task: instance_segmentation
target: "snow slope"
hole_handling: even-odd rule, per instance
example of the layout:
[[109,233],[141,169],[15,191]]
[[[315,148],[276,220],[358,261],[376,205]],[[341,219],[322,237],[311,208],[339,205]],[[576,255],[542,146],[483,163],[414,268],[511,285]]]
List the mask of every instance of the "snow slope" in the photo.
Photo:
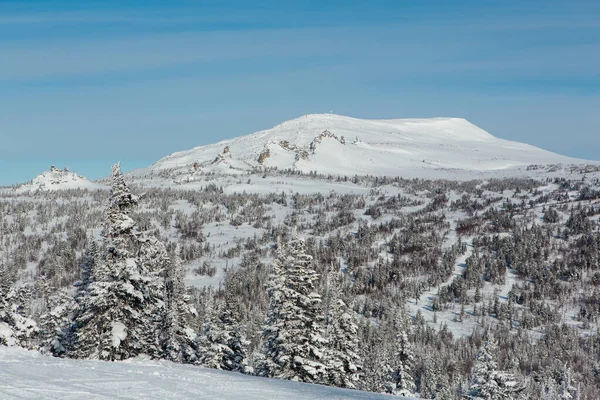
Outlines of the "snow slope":
[[106,186],[92,182],[85,177],[81,176],[74,172],[70,172],[67,168],[63,170],[51,167],[51,169],[34,178],[31,182],[22,185],[17,188],[17,192],[38,191],[48,191],[72,189],[106,189]]
[[0,399],[179,399],[246,400],[269,399],[301,400],[368,399],[401,399],[401,397],[384,395],[288,381],[262,378],[186,365],[144,360],[132,360],[124,362],[112,362],[59,359],[20,349],[0,346]]
[[305,116],[285,122],[271,129],[205,146],[172,154],[153,164],[147,172],[155,173],[166,170],[179,171],[218,171],[232,173],[269,167],[298,169],[304,172],[316,171],[320,173],[338,175],[421,176],[428,171],[496,171],[514,169],[534,164],[579,164],[588,162],[555,154],[526,144],[499,139],[465,120],[456,118],[365,120],[330,114],[318,114]]

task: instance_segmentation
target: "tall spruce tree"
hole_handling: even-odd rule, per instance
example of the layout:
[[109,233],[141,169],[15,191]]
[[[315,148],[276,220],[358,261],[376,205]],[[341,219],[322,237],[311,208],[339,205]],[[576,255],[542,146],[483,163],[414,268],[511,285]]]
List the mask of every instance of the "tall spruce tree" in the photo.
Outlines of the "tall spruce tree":
[[69,342],[65,347],[68,357],[110,360],[121,360],[144,353],[156,356],[160,353],[158,335],[160,319],[164,314],[163,288],[160,276],[167,260],[165,247],[153,237],[141,233],[131,217],[131,213],[138,203],[138,198],[131,193],[122,176],[119,164],[113,167],[111,177],[112,187],[107,207],[103,233],[103,245],[92,267],[86,266],[82,273],[83,282],[76,296],[80,304],[70,329]]
[[206,305],[206,316],[203,324],[199,342],[199,351],[200,363],[204,366],[210,368],[228,370],[232,368],[230,361],[233,351],[228,345],[229,339],[229,333],[225,330],[220,318],[223,308],[223,304],[212,296],[209,296]]
[[506,400],[521,399],[520,393],[524,390],[524,386],[510,373],[499,370],[495,359],[497,348],[497,344],[494,338],[490,336],[484,343],[478,353],[473,373],[472,383],[466,398],[473,399]]
[[249,343],[242,328],[242,317],[240,311],[237,294],[240,288],[243,284],[240,279],[240,274],[229,274],[227,280],[225,294],[225,303],[224,308],[221,314],[221,321],[225,329],[228,333],[229,339],[227,343],[232,352],[230,360],[231,370],[239,372],[248,373],[252,371],[247,364],[247,350]]
[[252,372],[247,363],[246,351],[249,343],[246,339],[241,326],[241,320],[236,299],[236,288],[238,279],[235,274],[230,274],[227,278],[224,302],[212,300],[207,305],[208,311],[200,342],[201,363],[207,367],[245,373]]
[[395,322],[396,334],[395,351],[390,372],[390,384],[388,388],[388,392],[396,395],[405,396],[410,396],[414,395],[416,388],[413,377],[414,357],[406,329],[408,325],[406,322],[407,318],[402,314],[396,317]]
[[61,356],[65,350],[63,343],[66,339],[65,335],[67,334],[73,313],[77,308],[77,304],[74,298],[64,288],[49,297],[47,301],[47,311],[40,316],[40,351],[44,353],[50,353],[56,356]]
[[315,383],[326,383],[328,374],[326,355],[327,345],[322,324],[321,296],[315,292],[315,285],[318,279],[318,275],[312,265],[312,257],[306,253],[304,241],[295,237],[288,244],[280,245],[278,256],[273,265],[273,273],[269,290],[270,304],[263,333],[265,344],[265,361],[260,369],[261,374],[272,377]]
[[192,363],[197,361],[197,347],[196,343],[197,335],[194,322],[198,315],[197,311],[191,303],[190,297],[186,292],[184,281],[185,273],[179,257],[179,247],[171,254],[171,258],[167,265],[164,276],[165,298],[165,313],[162,322],[160,337],[162,349],[162,357],[169,359],[176,362]]
[[561,373],[559,393],[559,398],[562,400],[575,400],[578,396],[578,391],[576,387],[576,382],[573,381],[571,368],[565,363],[562,367]]
[[98,265],[99,255],[99,248],[96,241],[90,240],[86,245],[84,254],[80,266],[80,279],[74,285],[76,289],[73,298],[73,308],[69,310],[71,319],[67,327],[57,334],[55,342],[50,349],[55,356],[62,356],[69,353],[71,357],[84,357],[84,354],[91,354],[92,350],[91,348],[84,349],[85,343],[90,347],[94,344],[90,341],[84,342],[77,339],[77,331],[81,329],[84,322],[82,318],[86,305],[90,300],[88,298],[92,283],[96,280],[96,269]]
[[349,388],[356,388],[356,384],[359,378],[360,360],[358,345],[358,327],[353,313],[341,297],[341,276],[339,272],[334,272],[332,278],[329,283],[330,302],[330,306],[327,318],[328,362],[328,383],[335,386]]
[[39,332],[37,324],[34,320],[28,317],[24,305],[30,303],[31,291],[28,286],[18,287],[12,285],[5,284],[0,286],[0,345],[19,346],[27,348],[33,348],[36,337]]

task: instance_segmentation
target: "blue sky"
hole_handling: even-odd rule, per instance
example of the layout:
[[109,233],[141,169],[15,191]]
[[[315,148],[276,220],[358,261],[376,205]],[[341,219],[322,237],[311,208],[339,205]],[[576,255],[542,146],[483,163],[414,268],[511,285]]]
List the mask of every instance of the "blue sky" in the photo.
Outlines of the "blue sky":
[[6,185],[26,181],[53,165],[67,167],[93,179],[108,175],[111,164],[121,159],[124,170],[145,166],[170,153],[253,132],[308,113],[330,112],[362,118],[392,118],[450,116],[464,117],[498,137],[526,142],[553,151],[580,158],[600,160],[600,1],[459,0],[455,1],[203,1],[10,1],[0,0],[0,184]]

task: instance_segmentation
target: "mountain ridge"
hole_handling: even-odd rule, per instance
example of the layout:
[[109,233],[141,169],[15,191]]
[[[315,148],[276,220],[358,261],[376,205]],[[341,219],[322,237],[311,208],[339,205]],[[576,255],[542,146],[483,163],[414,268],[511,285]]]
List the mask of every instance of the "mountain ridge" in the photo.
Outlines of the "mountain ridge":
[[496,171],[525,167],[532,164],[581,164],[590,162],[556,154],[527,144],[497,138],[463,118],[442,117],[426,119],[422,118],[367,120],[330,114],[311,114],[280,123],[274,127],[251,134],[171,154],[159,160],[147,169],[151,172],[170,170],[188,171],[203,170],[236,173],[267,168],[288,169],[338,175],[409,175],[417,170],[429,170]]

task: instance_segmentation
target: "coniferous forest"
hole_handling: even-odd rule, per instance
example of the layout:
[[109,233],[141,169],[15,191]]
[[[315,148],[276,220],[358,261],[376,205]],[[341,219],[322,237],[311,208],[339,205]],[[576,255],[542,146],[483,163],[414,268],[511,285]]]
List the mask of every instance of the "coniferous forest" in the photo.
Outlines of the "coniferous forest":
[[[110,190],[70,190],[23,193],[8,189],[0,192],[0,345],[34,349],[58,357],[115,361],[142,356],[254,375],[429,399],[600,399],[600,182],[584,170],[533,178],[505,178],[463,181],[410,179],[365,176],[341,177],[272,170],[233,179],[248,185],[266,178],[312,183],[324,191],[230,191],[223,176],[206,175],[195,190],[141,184],[144,180],[123,175],[117,163],[105,183]],[[336,185],[355,188],[349,191],[326,189]]]

